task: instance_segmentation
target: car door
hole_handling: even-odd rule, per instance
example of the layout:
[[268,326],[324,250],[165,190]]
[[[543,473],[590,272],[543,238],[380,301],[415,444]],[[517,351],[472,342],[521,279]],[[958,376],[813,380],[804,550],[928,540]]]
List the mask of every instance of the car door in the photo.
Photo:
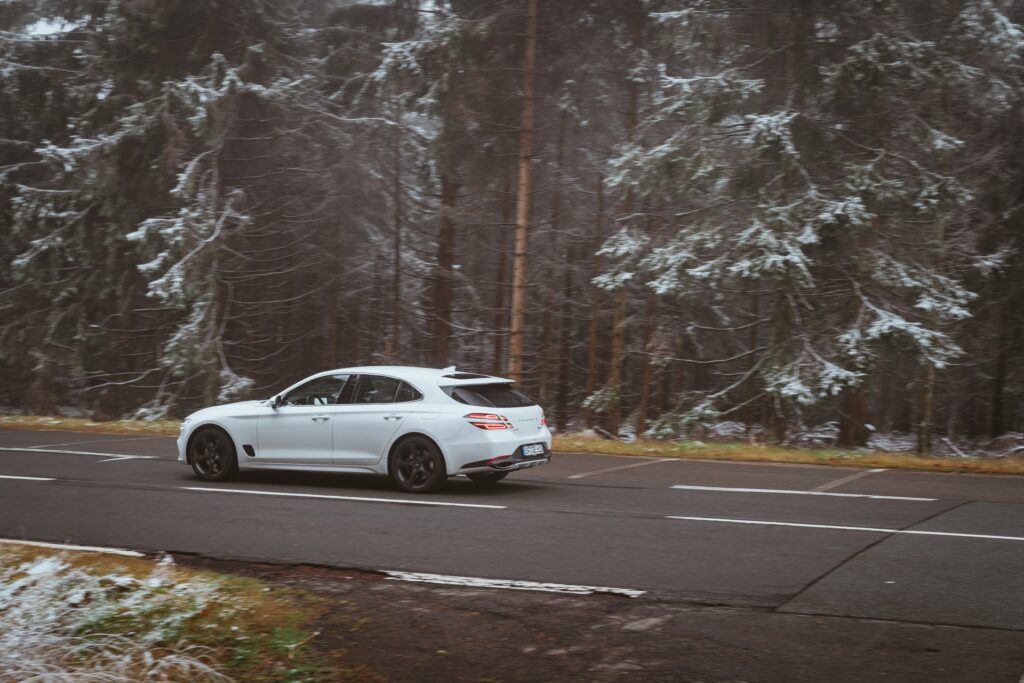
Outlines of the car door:
[[334,445],[333,462],[338,465],[357,466],[368,466],[377,464],[385,454],[385,450],[396,432],[410,413],[414,411],[423,396],[415,388],[399,379],[378,375],[360,374],[353,392],[345,392],[351,396],[351,402],[338,407],[333,423]]
[[333,440],[332,421],[339,397],[350,378],[348,374],[332,374],[315,378],[290,391],[284,397],[281,405],[266,415],[261,415],[257,424],[258,440],[256,462],[297,465],[328,465],[332,463],[333,453]]

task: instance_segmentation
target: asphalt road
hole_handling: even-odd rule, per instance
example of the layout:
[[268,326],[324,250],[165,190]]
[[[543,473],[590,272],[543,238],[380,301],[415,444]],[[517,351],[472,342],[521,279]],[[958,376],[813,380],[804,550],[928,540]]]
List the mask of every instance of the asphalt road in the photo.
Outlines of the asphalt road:
[[249,472],[226,484],[204,484],[176,462],[173,438],[0,430],[0,537],[198,554],[217,558],[598,586],[644,591],[647,598],[767,609],[777,613],[828,615],[1024,632],[1024,478],[591,455],[557,454],[549,465],[512,475],[495,488],[482,489],[462,478],[452,479],[440,493],[420,497],[396,491],[386,480],[370,477]]

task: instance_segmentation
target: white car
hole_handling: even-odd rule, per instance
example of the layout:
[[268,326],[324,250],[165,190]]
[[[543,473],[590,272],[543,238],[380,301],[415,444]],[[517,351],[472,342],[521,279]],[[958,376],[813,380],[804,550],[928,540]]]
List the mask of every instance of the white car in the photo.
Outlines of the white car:
[[450,476],[463,474],[478,483],[495,483],[513,471],[550,462],[551,435],[541,408],[513,387],[512,380],[445,369],[387,366],[370,366],[331,370],[308,377],[267,400],[242,402],[202,409],[184,418],[178,440],[178,461],[191,466],[199,479],[220,482],[239,470],[280,469],[311,472],[372,473],[390,476],[399,487],[411,492],[425,492],[436,488]]

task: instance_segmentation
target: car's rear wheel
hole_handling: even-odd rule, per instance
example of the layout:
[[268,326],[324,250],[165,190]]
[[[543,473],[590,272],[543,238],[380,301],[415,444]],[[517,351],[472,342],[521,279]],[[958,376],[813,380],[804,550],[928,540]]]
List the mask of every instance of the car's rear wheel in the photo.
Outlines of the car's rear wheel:
[[395,448],[391,456],[390,473],[393,480],[399,487],[408,492],[421,493],[433,490],[446,480],[447,474],[444,458],[436,445],[426,437],[412,436],[401,441]]
[[467,474],[466,476],[475,483],[485,485],[494,484],[504,479],[509,473],[502,471],[500,472],[484,472]]
[[232,476],[237,470],[237,459],[234,445],[228,435],[219,429],[210,427],[201,429],[191,441],[189,449],[189,459],[194,472],[198,478],[204,481],[223,481]]

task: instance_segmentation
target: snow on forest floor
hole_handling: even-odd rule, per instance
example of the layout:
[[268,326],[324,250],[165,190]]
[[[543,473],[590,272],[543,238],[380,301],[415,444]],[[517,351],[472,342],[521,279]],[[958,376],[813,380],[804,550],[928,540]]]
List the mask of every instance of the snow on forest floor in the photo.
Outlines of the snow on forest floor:
[[321,610],[302,593],[274,590],[260,580],[178,567],[168,555],[159,560],[45,548],[9,541],[0,542],[0,682],[49,681],[96,681],[106,683],[153,681],[211,683],[281,681],[297,682],[335,680],[335,669],[326,665],[323,654],[308,646],[315,635],[308,627]]

